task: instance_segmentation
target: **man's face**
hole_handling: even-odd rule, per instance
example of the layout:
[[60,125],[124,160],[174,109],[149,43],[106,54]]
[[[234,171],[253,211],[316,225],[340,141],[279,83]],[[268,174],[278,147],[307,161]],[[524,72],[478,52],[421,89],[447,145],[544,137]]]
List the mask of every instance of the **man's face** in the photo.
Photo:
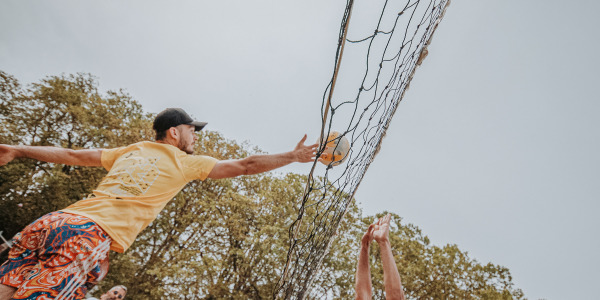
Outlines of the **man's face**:
[[181,150],[189,154],[194,154],[194,149],[195,143],[199,137],[195,133],[195,126],[191,125],[180,125],[176,127],[180,134],[180,137],[178,147]]
[[103,300],[116,300],[123,299],[125,298],[126,292],[123,288],[119,287],[114,287],[109,290],[109,291],[102,295],[100,299]]

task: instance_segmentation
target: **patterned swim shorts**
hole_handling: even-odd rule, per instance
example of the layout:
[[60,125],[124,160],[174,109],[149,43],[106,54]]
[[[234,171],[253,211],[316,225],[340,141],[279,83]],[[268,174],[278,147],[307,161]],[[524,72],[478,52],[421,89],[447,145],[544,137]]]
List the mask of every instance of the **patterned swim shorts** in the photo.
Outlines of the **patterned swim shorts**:
[[9,258],[0,268],[0,284],[18,288],[12,299],[83,299],[88,290],[104,278],[108,270],[108,256],[111,240],[107,234],[95,223],[89,218],[73,214],[60,212],[53,212],[40,218],[28,226],[13,238],[13,246],[9,253]]

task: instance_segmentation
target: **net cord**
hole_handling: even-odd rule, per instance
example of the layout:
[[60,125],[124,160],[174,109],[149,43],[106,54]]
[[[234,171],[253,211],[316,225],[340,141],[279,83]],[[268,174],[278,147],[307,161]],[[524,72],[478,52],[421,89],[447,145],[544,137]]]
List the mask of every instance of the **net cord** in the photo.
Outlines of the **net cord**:
[[[321,131],[321,135],[319,140],[321,145],[320,152],[324,151],[324,136],[327,119],[328,111],[331,110],[330,105],[337,76],[340,66],[348,29],[353,0],[349,0],[348,5],[347,14],[343,23],[344,25],[343,37],[340,42],[339,47],[339,55],[336,59],[335,71],[329,86],[329,94],[323,110],[323,118]],[[285,266],[283,274],[278,283],[274,296],[282,289],[288,274],[290,265],[292,261],[289,259],[294,251],[295,246],[297,242],[297,235],[302,223],[304,204],[300,209],[298,219],[294,222],[290,228],[291,238],[291,246],[288,252],[288,259]],[[434,25],[419,55],[416,65],[421,65],[422,61],[428,55],[427,47],[431,42],[433,35],[445,13],[451,1],[447,0],[441,12],[437,17]],[[363,176],[370,164],[378,153],[385,133],[389,127],[391,117],[382,126],[383,131],[376,143],[375,150],[368,161],[370,162],[361,173]],[[307,184],[305,190],[305,195],[303,202],[307,200],[306,196],[311,192],[312,186],[314,180],[313,175],[316,164],[315,162],[308,176]],[[315,278],[314,276],[309,276],[309,280],[303,287],[298,296],[299,299],[303,299],[308,295],[311,285]],[[325,249],[325,255],[329,250],[333,240],[333,235],[327,242]],[[359,180],[351,194],[349,199],[353,198],[361,181]],[[411,81],[417,68],[413,68],[411,73],[409,74],[407,82]],[[344,205],[343,211],[339,221],[344,217],[348,209],[348,205]],[[339,222],[335,222],[333,232],[337,234],[339,226]],[[324,260],[318,258],[316,270],[318,270]],[[402,90],[399,99],[402,99],[408,87],[408,86]],[[285,292],[287,299],[290,295],[291,289]],[[392,108],[392,115],[396,112],[397,106]],[[332,127],[330,122],[329,127]],[[347,40],[352,43],[353,41]]]
[[[330,109],[330,105],[342,60],[350,20],[354,0],[348,0],[347,7],[344,18],[345,18],[343,33],[339,41],[339,54],[336,60],[334,72],[330,86],[326,104],[322,112],[323,113],[321,130],[319,140],[320,147],[318,152],[319,156],[324,150],[326,145],[325,138],[325,130],[327,122],[328,113]],[[299,230],[301,228],[303,212],[303,205],[299,213],[300,217],[291,225],[294,229],[291,238],[294,244]],[[309,193],[314,179],[313,177],[314,171],[316,167],[316,163],[314,163],[308,175],[308,178],[304,193],[306,195]],[[274,294],[275,296],[283,285],[283,283],[287,277],[291,261],[289,259],[286,263],[283,274],[278,283],[278,287]],[[312,279],[305,287],[305,289],[312,284]],[[302,300],[307,293],[303,292],[301,298]],[[292,252],[294,247],[290,247],[290,251]],[[291,253],[288,253],[289,258]]]

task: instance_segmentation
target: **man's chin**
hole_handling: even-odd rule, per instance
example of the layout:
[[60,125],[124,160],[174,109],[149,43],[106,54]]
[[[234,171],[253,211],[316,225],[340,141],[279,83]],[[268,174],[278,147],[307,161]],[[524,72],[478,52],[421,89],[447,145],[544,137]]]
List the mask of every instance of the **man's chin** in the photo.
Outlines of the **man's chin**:
[[194,150],[192,146],[191,149],[183,147],[179,146],[181,147],[178,147],[180,150],[188,154],[193,154],[194,152]]

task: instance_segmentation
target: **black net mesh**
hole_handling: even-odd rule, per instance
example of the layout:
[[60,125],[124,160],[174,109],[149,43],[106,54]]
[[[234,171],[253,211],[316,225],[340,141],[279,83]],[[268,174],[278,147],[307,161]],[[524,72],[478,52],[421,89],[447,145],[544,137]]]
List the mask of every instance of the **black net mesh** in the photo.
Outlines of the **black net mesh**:
[[[450,1],[446,0],[378,0],[358,2],[348,0],[341,24],[333,74],[324,94],[321,112],[323,118],[321,142],[334,130],[342,134],[337,139],[345,137],[350,141],[350,148],[343,163],[337,166],[325,165],[315,162],[310,173],[297,218],[290,227],[290,242],[286,265],[280,279],[275,298],[302,299],[310,296],[311,284],[318,274],[321,263],[327,253],[341,221],[365,173],[378,152],[393,115],[407,89],[417,67],[427,55],[427,47]],[[325,149],[322,145],[320,153]]]

